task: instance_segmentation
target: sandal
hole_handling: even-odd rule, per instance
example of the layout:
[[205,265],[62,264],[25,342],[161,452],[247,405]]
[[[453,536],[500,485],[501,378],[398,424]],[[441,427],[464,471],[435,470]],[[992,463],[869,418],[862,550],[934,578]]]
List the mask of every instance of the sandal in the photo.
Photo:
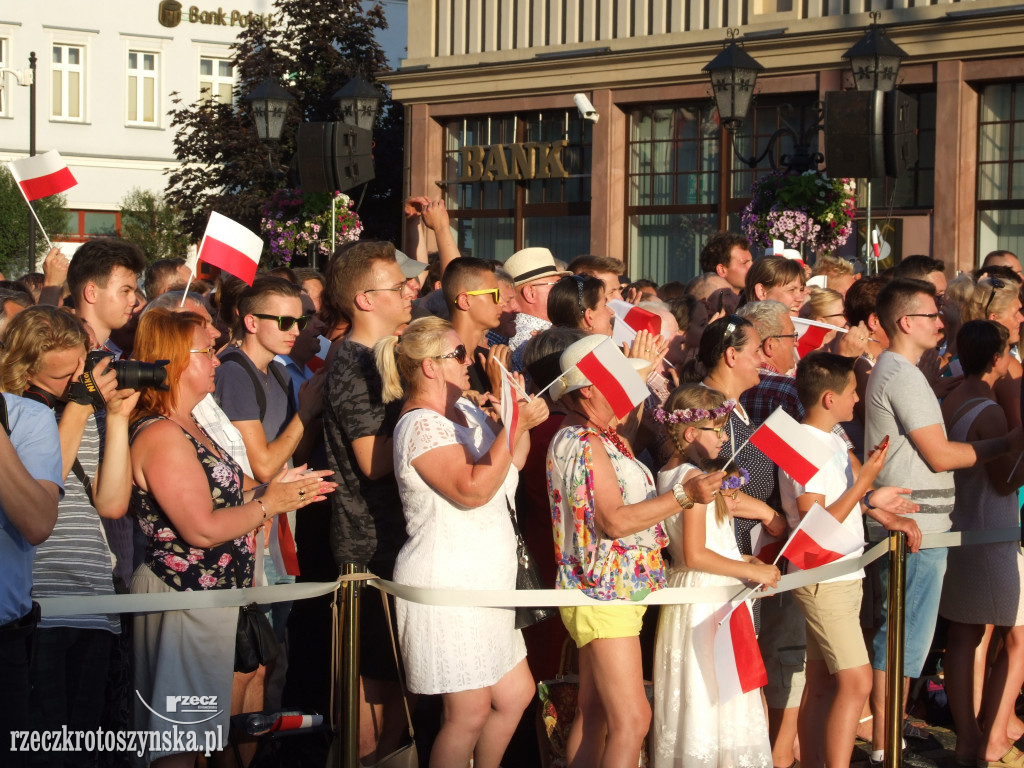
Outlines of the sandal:
[[[976,761],[977,768],[1024,768],[1024,752],[1012,745],[1009,750],[998,761],[988,761],[980,759]],[[957,762],[960,762],[958,758]]]

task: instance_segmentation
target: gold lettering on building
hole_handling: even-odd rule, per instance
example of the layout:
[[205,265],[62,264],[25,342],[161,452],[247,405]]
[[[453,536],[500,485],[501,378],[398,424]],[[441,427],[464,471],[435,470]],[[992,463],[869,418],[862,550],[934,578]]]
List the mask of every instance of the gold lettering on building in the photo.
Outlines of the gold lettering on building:
[[458,182],[494,181],[567,178],[569,174],[563,163],[563,151],[568,144],[567,139],[550,142],[532,142],[508,145],[499,144],[487,146],[465,146],[460,149],[461,167]]

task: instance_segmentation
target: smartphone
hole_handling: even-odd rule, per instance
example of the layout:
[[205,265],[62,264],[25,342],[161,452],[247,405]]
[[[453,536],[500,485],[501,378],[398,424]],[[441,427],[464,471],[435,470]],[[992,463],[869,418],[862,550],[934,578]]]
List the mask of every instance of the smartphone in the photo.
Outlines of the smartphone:
[[880,443],[873,449],[872,453],[884,451],[888,447],[890,438],[887,434]]

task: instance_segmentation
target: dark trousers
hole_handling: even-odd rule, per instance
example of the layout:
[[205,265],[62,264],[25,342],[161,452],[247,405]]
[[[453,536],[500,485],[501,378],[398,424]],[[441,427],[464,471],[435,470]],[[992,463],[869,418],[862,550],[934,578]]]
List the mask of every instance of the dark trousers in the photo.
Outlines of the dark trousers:
[[0,764],[19,768],[27,764],[28,753],[15,751],[16,743],[12,743],[13,732],[28,730],[30,721],[28,708],[30,687],[29,671],[32,652],[32,641],[39,615],[38,606],[34,604],[32,612],[18,620],[0,627]]

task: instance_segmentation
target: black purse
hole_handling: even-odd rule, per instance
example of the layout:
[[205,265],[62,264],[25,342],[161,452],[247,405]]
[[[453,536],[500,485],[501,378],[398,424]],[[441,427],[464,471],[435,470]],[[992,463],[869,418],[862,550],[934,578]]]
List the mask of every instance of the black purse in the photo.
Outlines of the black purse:
[[[517,541],[516,553],[517,561],[516,590],[533,590],[544,589],[539,570],[526,545],[517,522],[515,511],[507,497],[506,498],[512,525]],[[549,607],[521,607],[515,608],[515,629],[521,629],[541,622],[557,615],[557,609]]]
[[[261,665],[266,666],[276,659],[280,649],[270,621],[256,602],[240,606],[236,631],[234,672],[251,673]],[[240,588],[242,581],[239,573],[238,562],[239,552],[232,542],[232,558],[235,586]]]

